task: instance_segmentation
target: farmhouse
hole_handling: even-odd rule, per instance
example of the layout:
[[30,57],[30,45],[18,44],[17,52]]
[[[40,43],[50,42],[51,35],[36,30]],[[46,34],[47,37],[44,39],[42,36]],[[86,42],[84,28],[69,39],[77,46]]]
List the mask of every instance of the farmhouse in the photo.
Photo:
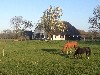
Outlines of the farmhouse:
[[[43,40],[44,39],[48,39],[48,36],[46,32],[42,29],[38,29],[38,27],[36,27],[34,31],[34,39],[38,39]],[[51,35],[51,40],[65,40],[65,35],[62,33],[56,33],[58,34]]]
[[67,30],[66,29],[64,33],[65,35],[65,40],[69,39],[70,40],[80,40],[81,38],[80,32],[73,26],[68,22],[64,21],[64,24],[67,25],[68,29]]
[[27,39],[32,40],[33,38],[33,32],[31,31],[24,31],[24,34]]
[[38,26],[37,26],[34,31],[34,32],[33,36],[34,35],[33,39],[46,39],[47,38],[47,34],[46,33],[43,29],[39,29]]
[[[59,33],[51,35],[51,40],[68,40],[66,39],[73,40],[80,40],[81,38],[79,31],[73,26],[68,22],[64,21],[62,22],[69,28],[67,29],[62,33]],[[39,29],[38,26],[37,26],[34,31],[34,39],[48,39],[48,35],[47,34],[43,29]]]

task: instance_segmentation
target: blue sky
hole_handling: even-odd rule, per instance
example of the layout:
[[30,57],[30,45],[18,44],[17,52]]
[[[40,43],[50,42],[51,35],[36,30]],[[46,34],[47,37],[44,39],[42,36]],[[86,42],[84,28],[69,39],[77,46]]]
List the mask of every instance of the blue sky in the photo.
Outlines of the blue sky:
[[[1,0],[0,3],[0,31],[6,29],[10,29],[11,27],[10,23],[10,19],[15,16],[23,16],[23,18],[29,20],[33,22],[31,23],[36,23],[40,18],[43,14],[43,11],[47,9],[51,4],[54,8],[55,5],[56,7],[59,6],[62,8],[63,12],[63,16],[61,18],[62,20],[70,22],[70,23],[78,29],[79,29],[83,30],[88,31],[88,29],[90,25],[88,22],[88,18],[93,15],[92,12],[93,14],[93,9],[98,5],[100,4],[100,0]],[[34,29],[35,28],[31,29],[34,30]]]

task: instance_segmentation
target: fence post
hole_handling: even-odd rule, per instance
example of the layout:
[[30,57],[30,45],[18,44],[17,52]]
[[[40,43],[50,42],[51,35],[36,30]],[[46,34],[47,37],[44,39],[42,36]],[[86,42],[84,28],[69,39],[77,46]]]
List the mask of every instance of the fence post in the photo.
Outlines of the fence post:
[[4,48],[2,54],[3,52],[3,57],[4,55]]

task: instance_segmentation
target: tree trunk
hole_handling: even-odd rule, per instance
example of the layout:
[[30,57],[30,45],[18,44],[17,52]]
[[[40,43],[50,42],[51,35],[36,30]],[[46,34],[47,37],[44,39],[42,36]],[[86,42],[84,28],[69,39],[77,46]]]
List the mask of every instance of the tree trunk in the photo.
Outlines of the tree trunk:
[[48,34],[49,40],[51,40],[51,34]]
[[92,40],[93,42],[94,38],[92,35]]
[[86,41],[85,37],[84,36],[84,41]]

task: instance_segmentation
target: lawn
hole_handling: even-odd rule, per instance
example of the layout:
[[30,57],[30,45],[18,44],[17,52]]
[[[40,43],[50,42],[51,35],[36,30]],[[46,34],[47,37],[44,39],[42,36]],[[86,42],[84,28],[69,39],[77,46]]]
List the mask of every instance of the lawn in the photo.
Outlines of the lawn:
[[[37,40],[27,41],[12,41],[8,40],[10,41],[0,41],[0,75],[100,75],[100,42],[86,42],[78,41],[79,45],[79,46],[83,47],[85,46],[89,46],[91,48],[92,52],[90,59],[86,59],[84,54],[82,59],[73,59],[73,52],[71,55],[67,55],[61,54],[61,48],[62,50],[64,43],[67,41],[41,41]],[[2,52],[3,51],[4,48],[4,57]]]

